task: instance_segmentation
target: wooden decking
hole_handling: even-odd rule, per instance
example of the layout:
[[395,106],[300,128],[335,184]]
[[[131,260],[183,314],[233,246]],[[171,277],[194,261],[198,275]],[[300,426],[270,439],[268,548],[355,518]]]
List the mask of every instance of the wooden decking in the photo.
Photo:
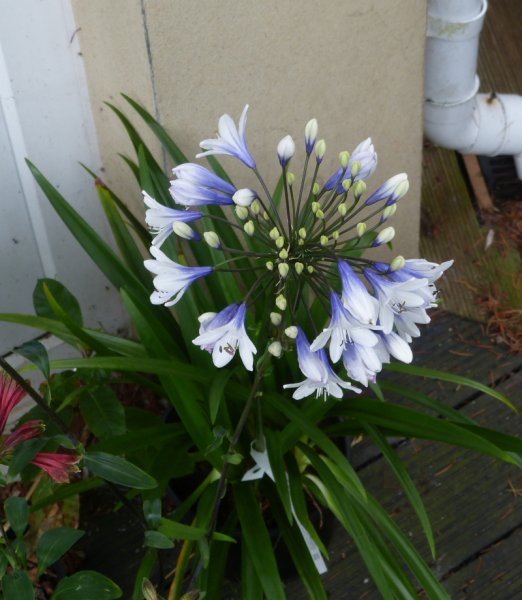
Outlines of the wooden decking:
[[[469,451],[424,441],[402,441],[398,445],[398,451],[420,491],[433,525],[437,546],[437,559],[431,566],[454,600],[503,600],[522,598],[522,569],[520,565],[522,533],[522,474],[519,469]],[[494,386],[522,408],[522,356],[505,354],[485,336],[479,324],[440,312],[415,345],[416,363],[465,375]],[[428,549],[415,517],[390,470],[381,456],[368,446],[363,445],[354,447],[354,461],[366,486],[383,504],[429,561]],[[358,556],[354,546],[342,531],[337,530],[330,545],[331,559],[324,580],[331,599],[343,600],[372,600],[380,598]],[[421,379],[418,385],[423,391],[474,418],[483,425],[516,435],[522,430],[522,417],[513,413],[497,401],[467,388]],[[288,598],[295,600],[306,597],[295,580],[288,585]]]

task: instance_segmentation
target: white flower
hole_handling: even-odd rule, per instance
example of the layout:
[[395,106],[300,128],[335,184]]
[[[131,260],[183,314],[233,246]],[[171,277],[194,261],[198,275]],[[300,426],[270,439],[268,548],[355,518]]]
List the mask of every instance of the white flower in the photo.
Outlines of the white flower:
[[174,230],[174,225],[184,224],[198,219],[202,216],[201,212],[195,211],[179,210],[167,207],[159,203],[148,194],[147,192],[143,191],[144,202],[148,208],[145,214],[145,220],[147,224],[156,234],[152,241],[153,245],[159,248],[167,238]]
[[342,294],[343,304],[354,317],[358,321],[363,324],[375,325],[377,322],[379,307],[379,302],[368,291],[361,280],[345,261],[338,261],[338,269],[340,274],[342,286]]
[[257,353],[256,348],[247,335],[244,324],[246,312],[246,304],[233,304],[228,306],[216,315],[206,319],[201,324],[199,334],[192,342],[211,353],[213,362],[216,367],[223,367],[231,361],[238,349],[242,362],[247,370],[253,370],[253,355]]
[[[167,257],[159,248],[152,246],[150,249],[151,254],[155,257],[155,260],[145,260],[144,264],[147,269],[156,275],[153,281],[156,291],[152,293],[151,298],[152,304],[165,304],[165,306],[171,306],[177,303],[191,284],[198,278],[206,276],[212,272],[212,267],[189,267],[178,264]],[[174,296],[173,300],[170,299]]]
[[222,115],[219,120],[218,127],[218,135],[217,139],[208,139],[204,140],[200,143],[200,147],[206,151],[196,155],[196,158],[212,155],[228,155],[239,159],[248,167],[254,169],[256,164],[246,145],[245,136],[245,130],[247,118],[248,104],[244,108],[239,121],[239,128],[237,128],[232,118],[227,114]]

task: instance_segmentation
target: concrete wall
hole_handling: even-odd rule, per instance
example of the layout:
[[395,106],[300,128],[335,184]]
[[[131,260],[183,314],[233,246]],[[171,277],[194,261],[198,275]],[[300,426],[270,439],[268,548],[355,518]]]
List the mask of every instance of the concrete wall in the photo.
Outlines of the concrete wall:
[[[219,116],[226,111],[237,118],[246,102],[251,106],[247,131],[248,145],[266,179],[275,182],[279,167],[274,153],[278,140],[287,133],[301,141],[304,124],[311,117],[317,118],[328,148],[325,163],[336,168],[338,151],[352,148],[370,134],[379,154],[379,169],[368,184],[370,192],[383,180],[397,172],[408,171],[412,186],[394,221],[398,234],[394,248],[408,256],[417,255],[419,223],[422,134],[422,86],[426,4],[417,0],[330,0],[322,2],[303,0],[175,0],[72,0],[78,26],[105,171],[105,179],[138,208],[140,197],[131,177],[115,154],[130,149],[119,123],[102,104],[105,99],[123,106],[118,92],[130,94],[157,115],[189,157],[197,153],[199,140],[213,136]],[[239,172],[232,160],[224,158],[224,165],[234,174]]]

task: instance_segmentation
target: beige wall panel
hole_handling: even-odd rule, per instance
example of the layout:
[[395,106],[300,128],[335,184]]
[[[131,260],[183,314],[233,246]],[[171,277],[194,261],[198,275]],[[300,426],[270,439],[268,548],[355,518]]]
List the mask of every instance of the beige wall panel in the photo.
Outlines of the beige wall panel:
[[[405,170],[411,178],[411,192],[402,201],[394,224],[397,229],[396,251],[412,257],[418,253],[422,127],[422,90],[426,3],[415,0],[332,0],[320,2],[289,0],[142,0],[143,15],[140,2],[119,0],[82,2],[74,1],[96,111],[102,101],[125,89],[157,114],[188,156],[196,155],[199,140],[213,136],[219,115],[228,111],[236,120],[246,102],[250,104],[247,138],[249,147],[267,181],[275,183],[279,170],[275,150],[279,138],[290,132],[300,148],[304,125],[311,116],[319,120],[320,134],[328,143],[325,176],[336,167],[338,151],[352,148],[370,134],[379,154],[379,168],[368,184],[370,192],[389,176]],[[111,179],[121,178],[110,157],[125,147],[123,135],[105,109],[97,118],[102,154]],[[225,156],[223,163],[242,187],[245,171]]]
[[[80,38],[81,49],[87,74],[91,102],[93,110],[104,171],[102,179],[125,200],[141,210],[141,196],[131,173],[117,154],[122,153],[134,158],[134,152],[124,128],[111,110],[103,103],[107,101],[114,104],[131,116],[133,111],[120,96],[121,91],[139,101],[154,114],[155,109],[152,76],[146,42],[144,14],[140,0],[71,0]],[[152,148],[159,148],[146,126],[139,129]]]

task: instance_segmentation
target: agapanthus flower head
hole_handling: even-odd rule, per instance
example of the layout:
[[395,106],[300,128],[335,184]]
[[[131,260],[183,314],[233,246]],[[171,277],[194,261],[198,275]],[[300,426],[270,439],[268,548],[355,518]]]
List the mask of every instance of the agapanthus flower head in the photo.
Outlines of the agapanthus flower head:
[[[376,171],[377,153],[369,137],[356,146],[352,153],[342,149],[336,169],[321,186],[326,146],[324,140],[317,140],[317,120],[311,119],[305,128],[302,164],[289,171],[289,161],[300,161],[292,136],[287,135],[278,144],[277,157],[280,167],[280,197],[274,198],[247,148],[245,134],[246,106],[237,127],[227,114],[219,119],[219,138],[201,141],[201,155],[222,154],[233,156],[254,171],[236,187],[200,165],[189,163],[176,167],[170,193],[178,204],[197,209],[198,218],[175,221],[181,246],[202,237],[212,249],[212,258],[222,251],[223,260],[217,258],[213,265],[191,264],[190,257],[199,253],[180,251],[188,265],[182,265],[153,246],[151,252],[155,260],[145,261],[146,268],[156,275],[151,302],[168,306],[180,301],[188,286],[211,273],[246,271],[252,282],[235,304],[215,307],[209,299],[209,309],[218,311],[201,315],[199,334],[192,342],[210,354],[215,367],[226,367],[238,352],[245,368],[253,371],[255,354],[281,357],[296,344],[298,364],[305,378],[301,382],[287,384],[296,400],[310,395],[338,397],[360,391],[346,377],[365,386],[376,380],[383,364],[393,359],[410,362],[413,358],[409,344],[420,332],[418,325],[429,322],[428,310],[438,303],[435,282],[451,264],[451,260],[440,265],[419,259],[394,258],[389,265],[361,254],[390,241],[396,232],[388,223],[395,213],[395,204],[407,193],[409,183],[405,172],[391,177],[367,197],[367,179]],[[162,224],[176,214],[155,206],[150,218],[160,234]],[[257,322],[250,337],[245,326],[248,314],[266,315],[266,323]],[[231,223],[236,235],[227,237],[215,221]],[[222,216],[217,216],[211,204],[221,204]],[[250,188],[252,175],[260,182],[256,190]],[[240,237],[236,246],[228,247],[228,240]],[[213,224],[209,230],[202,227],[208,220]],[[300,182],[294,173],[302,173]],[[316,304],[310,312],[310,300]],[[316,160],[309,160],[314,151]]]
[[4,431],[7,421],[12,410],[23,398],[26,394],[25,390],[13,379],[4,372],[0,372],[0,433]]
[[247,118],[248,104],[244,108],[239,121],[238,128],[231,117],[227,114],[222,115],[219,120],[218,129],[218,137],[215,139],[206,139],[201,142],[200,147],[205,150],[196,156],[197,158],[212,155],[227,155],[232,156],[238,159],[251,169],[255,168],[256,164],[247,147],[245,137],[245,131]]
[[38,453],[31,462],[33,464],[44,471],[55,481],[59,483],[69,483],[69,475],[79,472],[78,464],[80,460],[80,456],[73,454],[51,453]]

